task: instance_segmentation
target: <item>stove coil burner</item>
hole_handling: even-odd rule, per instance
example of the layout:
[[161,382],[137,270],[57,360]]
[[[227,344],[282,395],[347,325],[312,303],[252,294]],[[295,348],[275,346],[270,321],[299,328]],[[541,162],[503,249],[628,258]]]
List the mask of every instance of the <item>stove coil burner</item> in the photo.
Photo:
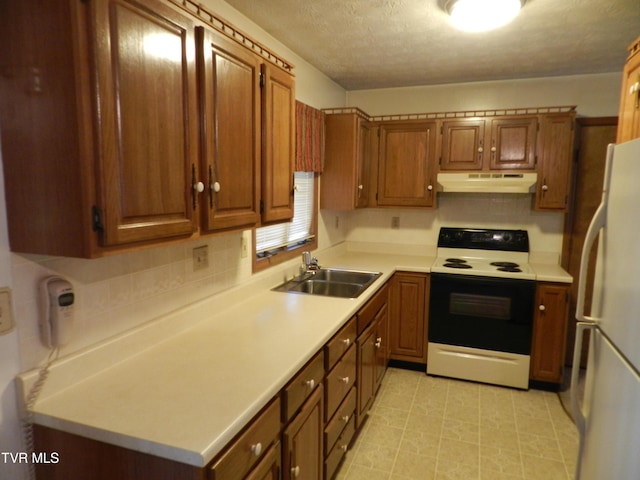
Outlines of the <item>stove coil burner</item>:
[[463,259],[455,258],[448,258],[444,260],[447,262],[442,265],[445,267],[451,268],[466,269],[471,269],[472,267],[471,265],[467,264],[467,261]]
[[521,268],[518,267],[520,267],[517,263],[511,262],[502,261],[499,261],[495,262],[491,262],[490,265],[498,267],[497,269],[498,271],[507,272],[514,272],[512,273],[522,272]]

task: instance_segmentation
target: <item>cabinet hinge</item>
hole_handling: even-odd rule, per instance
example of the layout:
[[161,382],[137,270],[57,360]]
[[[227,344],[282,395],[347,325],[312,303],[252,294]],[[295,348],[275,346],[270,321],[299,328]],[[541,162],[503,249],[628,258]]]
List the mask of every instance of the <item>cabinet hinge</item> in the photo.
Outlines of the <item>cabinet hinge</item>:
[[102,232],[104,231],[104,227],[102,223],[102,212],[97,206],[93,206],[92,209],[92,228],[94,232]]
[[265,77],[263,73],[260,73],[259,76],[259,84],[260,88],[263,88],[265,85]]

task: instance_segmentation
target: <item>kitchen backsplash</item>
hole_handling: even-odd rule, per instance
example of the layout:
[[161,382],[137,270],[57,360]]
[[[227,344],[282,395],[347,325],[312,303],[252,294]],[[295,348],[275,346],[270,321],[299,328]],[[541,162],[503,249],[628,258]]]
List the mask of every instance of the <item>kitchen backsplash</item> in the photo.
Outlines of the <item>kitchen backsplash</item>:
[[[66,276],[72,283],[76,293],[76,322],[73,340],[60,352],[63,356],[127,331],[200,299],[267,276],[268,271],[253,276],[251,272],[251,256],[241,256],[243,235],[251,245],[251,231],[227,234],[171,246],[154,248],[91,260],[11,254],[14,283],[14,304],[19,334],[22,372],[40,365],[47,359],[48,351],[40,342],[38,327],[39,310],[38,299],[38,283],[44,276],[54,274]],[[532,212],[530,195],[488,194],[442,194],[439,199],[439,208],[434,210],[404,209],[364,209],[351,212],[321,211],[319,226],[319,255],[322,262],[322,250],[344,242],[367,251],[369,246],[383,245],[386,251],[397,247],[397,253],[429,254],[434,252],[440,226],[524,228],[529,231],[532,251],[552,254],[550,258],[558,258],[561,251],[564,214]],[[208,267],[194,272],[192,249],[208,244]],[[399,217],[399,229],[391,228],[392,217]]]
[[[76,295],[76,307],[74,336],[68,346],[62,349],[61,356],[145,323],[178,307],[226,290],[247,280],[251,275],[251,256],[241,257],[242,235],[251,243],[251,231],[244,231],[166,247],[155,248],[92,260],[12,254],[12,267],[15,285],[14,302],[18,326],[21,355],[21,370],[27,370],[41,364],[49,352],[40,342],[38,327],[39,309],[38,300],[38,283],[43,277],[54,274],[65,276],[72,282]],[[194,271],[192,254],[193,248],[208,245],[208,267]]]

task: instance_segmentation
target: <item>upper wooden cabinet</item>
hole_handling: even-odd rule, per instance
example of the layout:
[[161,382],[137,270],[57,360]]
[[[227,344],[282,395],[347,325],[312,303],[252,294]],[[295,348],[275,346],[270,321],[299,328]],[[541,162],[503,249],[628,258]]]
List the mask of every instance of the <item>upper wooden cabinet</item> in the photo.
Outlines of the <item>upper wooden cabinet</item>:
[[262,68],[262,209],[262,223],[269,223],[280,222],[290,220],[293,216],[293,188],[296,122],[295,117],[295,103],[294,80],[291,74],[264,62]]
[[396,122],[392,123],[380,123],[379,129],[378,183],[377,206],[387,206],[431,207],[435,205],[436,185],[435,180],[436,130],[436,122]]
[[621,95],[617,139],[617,144],[640,137],[640,37],[629,46],[629,55],[623,73],[622,90]]
[[575,114],[550,114],[542,117],[540,123],[540,134],[538,144],[538,179],[534,204],[535,210],[548,211],[566,211],[568,204],[568,200],[572,175],[573,145]]
[[325,161],[322,175],[320,205],[321,209],[340,210],[349,210],[368,206],[369,198],[369,180],[372,149],[371,126],[364,113],[354,108],[353,111],[345,113],[327,113],[325,121]]
[[260,75],[261,61],[256,55],[217,32],[200,27],[197,28],[200,66],[202,109],[201,125],[203,134],[202,167],[206,179],[205,202],[203,209],[204,229],[211,230],[257,225],[260,218],[260,167],[261,149],[260,134],[261,118]]
[[[92,2],[40,2],[29,0],[0,3],[0,57],[4,59],[0,115],[10,243],[12,251],[89,258],[146,245],[191,238],[209,231],[258,225],[261,193],[265,202],[264,222],[280,221],[292,218],[293,151],[295,130],[293,80],[287,63],[281,68],[246,46],[252,43],[247,37],[243,45],[216,31],[204,7],[195,12],[163,0],[107,0]],[[260,69],[264,71],[264,87],[260,91]]]
[[512,117],[506,116],[502,117],[479,119],[466,119],[446,120],[442,121],[442,147],[440,163],[440,169],[444,171],[501,170],[533,170],[535,166],[537,126],[538,121],[536,116],[518,116]]

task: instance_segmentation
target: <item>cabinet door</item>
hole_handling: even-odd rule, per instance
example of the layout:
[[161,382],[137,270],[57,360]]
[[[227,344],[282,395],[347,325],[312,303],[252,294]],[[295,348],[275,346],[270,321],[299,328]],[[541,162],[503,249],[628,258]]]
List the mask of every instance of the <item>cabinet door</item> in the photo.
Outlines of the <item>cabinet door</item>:
[[537,117],[519,117],[517,118],[499,118],[491,120],[490,169],[535,169],[535,164],[537,125]]
[[198,131],[194,27],[191,22],[168,7],[154,1],[111,0],[90,3],[95,20],[92,24],[94,30],[98,125],[98,183],[100,204],[96,214],[100,214],[101,244],[116,245],[176,236],[188,236],[197,230],[195,185],[199,182],[197,167],[197,153]]
[[390,351],[389,346],[388,319],[388,305],[386,302],[376,315],[375,326],[376,326],[375,335],[375,350],[374,383],[374,395],[376,394],[386,371],[389,359],[389,355]]
[[355,199],[355,204],[356,208],[363,208],[368,206],[369,198],[369,185],[371,154],[371,125],[366,121],[358,117],[357,127],[358,126],[357,136],[358,134],[356,165]]
[[322,176],[320,209],[349,210],[368,206],[369,194],[369,176],[371,149],[371,124],[356,113],[327,114],[325,121],[325,162]]
[[539,158],[537,187],[535,203],[535,209],[540,210],[566,211],[570,186],[573,148],[574,115],[548,115],[541,118],[540,132],[538,144],[538,154]]
[[396,273],[393,278],[391,291],[389,323],[390,336],[389,341],[390,355],[391,359],[426,363],[426,311],[427,274],[401,273]]
[[429,207],[434,205],[435,191],[434,167],[436,138],[435,131],[436,125],[435,123],[408,123],[386,124],[380,125],[380,150],[378,178],[378,189],[377,204],[383,206],[424,206]]
[[262,64],[263,79],[262,96],[262,201],[262,222],[267,223],[280,222],[290,220],[293,216],[293,190],[295,139],[295,105],[294,82],[293,77],[289,74],[272,65]]
[[623,72],[622,90],[621,94],[617,142],[620,143],[640,137],[640,37],[630,46],[629,51],[635,53],[628,59]]
[[376,343],[376,324],[372,323],[360,336],[357,341],[357,398],[356,421],[356,429],[361,426],[368,411],[372,404],[375,390]]
[[547,284],[540,284],[537,288],[532,343],[530,379],[548,382],[561,383],[563,379],[563,371],[568,313],[568,295],[569,287],[565,285]]
[[323,476],[323,432],[324,428],[323,413],[323,387],[319,384],[314,393],[309,398],[298,414],[285,430],[283,434],[283,479],[314,480],[321,480]]
[[205,230],[213,230],[256,225],[259,219],[260,137],[260,61],[258,57],[234,42],[212,31],[198,28],[198,37],[200,69],[202,107],[201,129],[203,136],[203,171],[206,177],[206,187],[203,202],[203,221]]
[[440,164],[440,169],[444,171],[453,170],[465,171],[482,169],[484,152],[485,120],[453,120],[442,122],[442,148]]

